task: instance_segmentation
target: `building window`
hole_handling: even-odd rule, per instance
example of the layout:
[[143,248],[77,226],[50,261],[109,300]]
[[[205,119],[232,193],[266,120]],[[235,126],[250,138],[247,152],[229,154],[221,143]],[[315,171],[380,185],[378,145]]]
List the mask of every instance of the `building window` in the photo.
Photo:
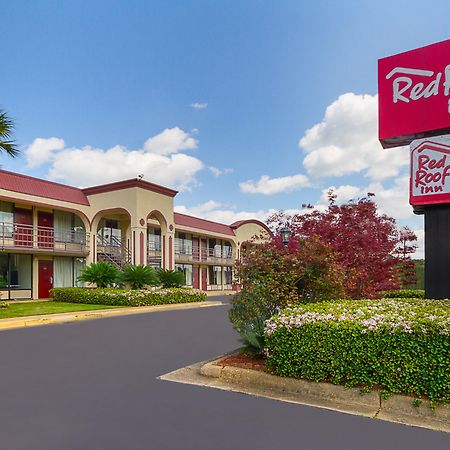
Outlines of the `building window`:
[[110,219],[101,219],[99,226],[99,229],[97,233],[97,241],[99,245],[107,246],[120,247],[121,245],[121,230],[119,225],[119,221]]
[[161,231],[160,229],[152,228],[148,228],[148,250],[151,251],[155,251],[160,252],[161,250]]
[[72,213],[55,210],[54,213],[54,237],[56,242],[84,244],[86,235],[84,225],[80,217]]
[[83,286],[83,283],[78,281],[78,278],[81,274],[86,264],[85,262],[85,258],[59,257],[53,257],[54,271],[54,287],[79,287]]
[[223,275],[224,283],[225,285],[229,285],[232,284],[232,267],[223,267]]
[[13,207],[13,203],[8,202],[0,201],[0,237],[13,237],[13,226],[14,218]]
[[32,280],[32,256],[25,254],[14,254],[2,253],[0,256],[0,299],[7,299],[11,297],[11,291],[22,291],[16,295],[22,298],[31,298]]
[[212,285],[221,285],[222,283],[222,267],[220,266],[209,266],[208,268],[209,284]]
[[190,234],[182,233],[176,233],[175,238],[175,253],[177,254],[181,254],[192,255],[193,253],[193,244],[192,239]]
[[193,280],[193,266],[188,264],[175,264],[175,269],[183,273],[185,278],[185,280],[184,284],[187,286],[192,286]]
[[231,258],[232,256],[232,247],[230,242],[228,241],[224,241],[223,244],[223,257],[226,258]]

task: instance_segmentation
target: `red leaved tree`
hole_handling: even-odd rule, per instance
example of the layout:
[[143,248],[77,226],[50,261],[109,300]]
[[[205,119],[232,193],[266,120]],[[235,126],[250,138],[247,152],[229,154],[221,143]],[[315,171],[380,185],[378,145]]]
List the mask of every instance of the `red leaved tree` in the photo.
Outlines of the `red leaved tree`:
[[[340,205],[336,204],[336,196],[330,190],[328,208],[324,211],[315,210],[291,216],[281,212],[273,214],[268,220],[268,224],[275,234],[279,234],[281,228],[286,225],[291,229],[293,238],[318,236],[323,243],[330,246],[336,253],[337,260],[346,272],[346,279],[345,286],[347,295],[353,298],[368,298],[375,297],[379,291],[399,288],[398,272],[399,258],[398,249],[401,238],[394,219],[384,214],[378,215],[376,204],[369,198],[365,198]],[[404,262],[410,257],[404,254]]]

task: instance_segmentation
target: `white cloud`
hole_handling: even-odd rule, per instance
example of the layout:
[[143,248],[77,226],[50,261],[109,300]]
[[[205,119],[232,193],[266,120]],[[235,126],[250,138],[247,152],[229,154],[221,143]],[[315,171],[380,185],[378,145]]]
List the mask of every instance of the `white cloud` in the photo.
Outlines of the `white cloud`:
[[147,140],[144,144],[144,150],[156,154],[165,155],[177,153],[183,150],[192,150],[197,148],[198,141],[190,136],[191,135],[178,127],[173,128],[167,128],[157,135]]
[[190,104],[191,107],[198,110],[205,109],[208,107],[208,103],[204,102],[195,102]]
[[[182,205],[175,206],[175,211],[181,213],[190,215],[222,223],[229,224],[240,220],[253,219],[264,221],[273,213],[278,211],[277,209],[273,209],[249,211],[239,211],[227,205],[213,200],[210,200],[206,202],[195,206],[189,207]],[[293,214],[304,213],[305,210],[291,209],[284,211],[288,214]]]
[[232,168],[228,168],[220,169],[216,167],[212,166],[209,166],[208,168],[211,173],[215,176],[217,177],[221,175],[225,175],[229,174],[233,172],[233,170]]
[[52,157],[55,152],[64,148],[65,144],[64,140],[56,137],[49,138],[37,138],[29,145],[25,151],[25,155],[27,163],[27,168],[35,168],[40,166],[44,164]]
[[255,193],[267,195],[271,195],[284,192],[289,192],[310,186],[309,179],[304,175],[299,174],[295,175],[276,178],[271,178],[266,175],[263,176],[256,182],[252,180],[240,183],[240,190],[245,193]]
[[395,180],[392,186],[387,188],[382,184],[378,182],[371,183],[365,187],[354,186],[350,185],[335,186],[331,186],[323,190],[318,204],[315,206],[321,209],[328,204],[328,199],[327,194],[331,188],[337,196],[337,203],[343,203],[353,199],[357,200],[357,198],[366,197],[368,193],[373,193],[376,195],[372,199],[378,206],[380,214],[384,213],[396,219],[409,219],[414,216],[412,206],[409,205],[409,176],[403,176]]
[[103,149],[87,146],[80,148],[66,148],[64,140],[57,138],[37,138],[25,151],[27,166],[31,168],[49,164],[47,178],[81,186],[88,186],[131,178],[135,178],[139,174],[144,173],[145,180],[183,190],[188,190],[197,183],[195,175],[204,168],[202,161],[197,158],[178,152],[184,149],[197,148],[197,142],[187,133],[177,127],[168,129],[146,141],[144,148],[137,150],[130,150],[125,147],[118,145],[108,149]]
[[87,146],[79,149],[75,148],[66,149],[57,153],[54,157],[48,175],[49,179],[68,181],[73,184],[81,186],[86,186],[99,184],[131,178],[135,178],[138,174],[143,173],[145,180],[187,191],[195,182],[195,176],[203,167],[203,163],[198,159],[184,154],[160,155],[146,152],[142,150],[130,151],[124,147],[116,146],[106,150],[98,149]]
[[377,137],[378,105],[377,95],[357,95],[350,92],[342,95],[327,108],[323,120],[309,129],[299,141],[299,145],[307,154],[302,163],[310,175],[315,177],[340,176],[364,171],[365,175],[375,180],[379,180],[398,175],[401,168],[409,164],[409,153],[408,148],[382,149]]

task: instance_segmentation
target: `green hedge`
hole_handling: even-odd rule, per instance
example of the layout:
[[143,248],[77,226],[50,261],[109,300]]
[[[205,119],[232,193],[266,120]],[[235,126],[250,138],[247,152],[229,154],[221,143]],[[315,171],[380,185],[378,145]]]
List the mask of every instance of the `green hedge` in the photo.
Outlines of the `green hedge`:
[[200,290],[186,288],[130,290],[107,288],[103,289],[97,288],[74,288],[55,288],[51,290],[51,296],[54,301],[75,303],[108,305],[119,306],[145,306],[167,304],[195,302],[206,300],[206,294]]
[[425,297],[425,291],[423,290],[402,289],[398,290],[384,291],[382,295],[384,299],[385,298],[402,298],[406,299],[410,298],[415,298],[424,299]]
[[305,305],[286,309],[266,322],[265,330],[267,363],[276,375],[298,377],[314,381],[327,381],[352,387],[381,388],[386,394],[400,393],[429,398],[434,402],[450,402],[450,301],[407,299],[395,300],[384,299],[380,300],[345,300]]

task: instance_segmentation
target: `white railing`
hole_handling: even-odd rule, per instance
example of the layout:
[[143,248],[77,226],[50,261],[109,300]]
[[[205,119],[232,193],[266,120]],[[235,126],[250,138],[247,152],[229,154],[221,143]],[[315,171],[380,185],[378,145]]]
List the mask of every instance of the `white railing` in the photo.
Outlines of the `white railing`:
[[9,248],[16,249],[30,248],[30,249],[80,253],[89,253],[89,233],[84,232],[84,229],[76,228],[59,232],[52,227],[35,226],[8,222],[0,222],[0,248],[5,249]]

